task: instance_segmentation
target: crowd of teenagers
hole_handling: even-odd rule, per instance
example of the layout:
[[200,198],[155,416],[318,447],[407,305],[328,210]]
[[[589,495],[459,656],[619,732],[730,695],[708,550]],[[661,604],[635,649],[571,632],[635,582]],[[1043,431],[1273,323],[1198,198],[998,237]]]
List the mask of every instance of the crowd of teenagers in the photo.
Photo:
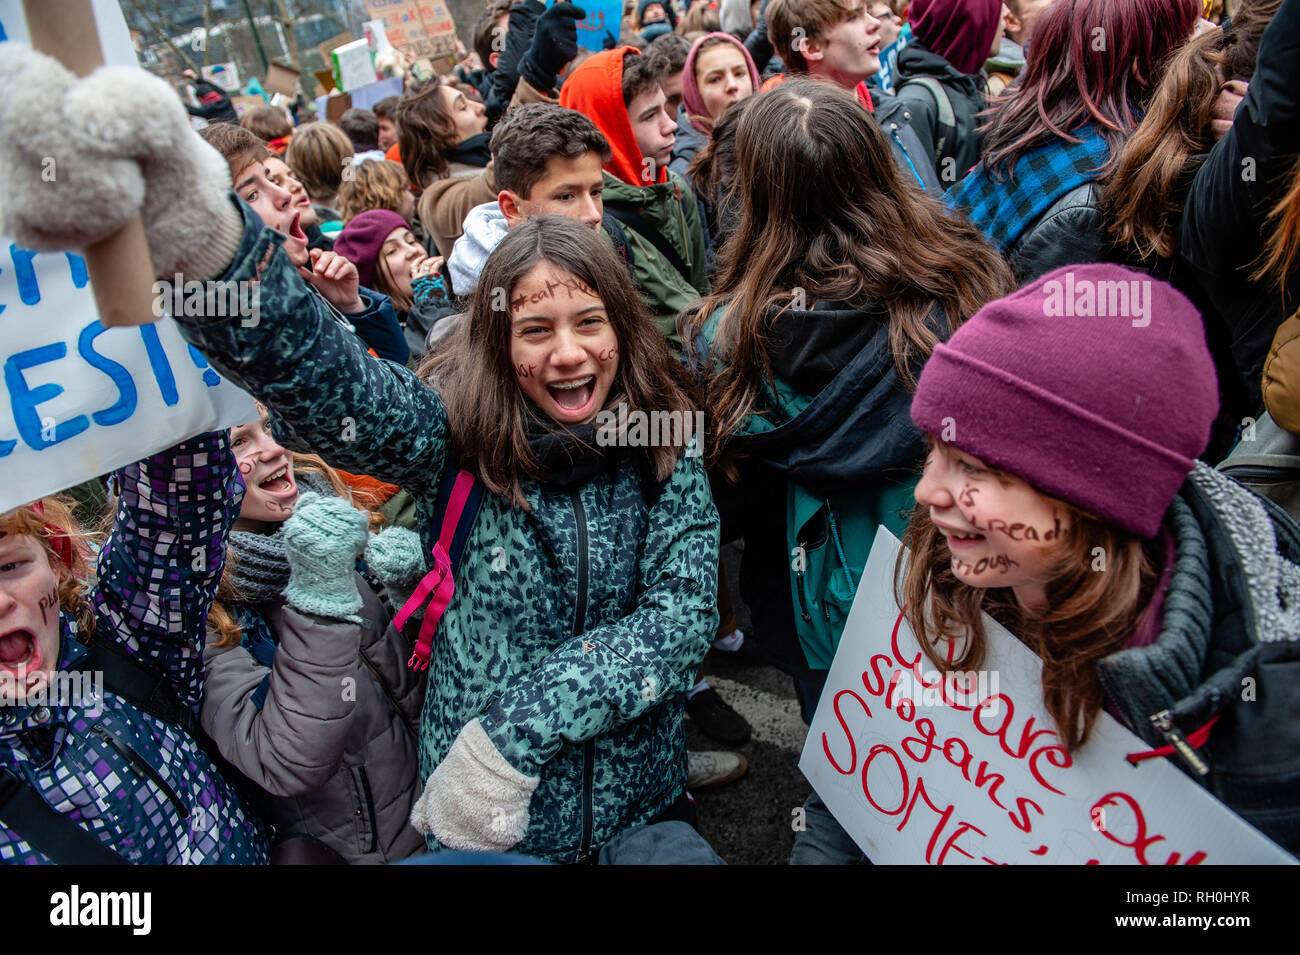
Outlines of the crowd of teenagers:
[[[815,712],[879,525],[903,538],[894,591],[928,659],[942,671],[981,668],[989,613],[1042,659],[1042,701],[1067,752],[1086,745],[1103,711],[1164,757],[1287,851],[1300,852],[1300,47],[1299,0],[959,0],[638,0],[602,52],[578,47],[579,6],[494,0],[474,26],[472,63],[335,122],[300,123],[270,106],[235,117],[211,90],[187,110],[169,84],[141,70],[105,69],[80,79],[27,47],[0,43],[0,205],[4,230],[34,250],[82,249],[141,216],[158,277],[258,284],[260,317],[176,314],[184,335],[222,375],[258,400],[259,419],[191,438],[85,486],[0,516],[0,862],[381,864],[405,859],[717,864],[690,793],[743,777],[750,726],[699,673],[706,657],[788,672],[805,721]],[[791,863],[869,862],[814,792]],[[103,674],[103,691],[37,706],[25,699],[72,672]],[[741,543],[738,581],[721,572],[720,547]],[[686,719],[721,748],[687,753]],[[733,592],[750,608],[750,633],[736,629]]]

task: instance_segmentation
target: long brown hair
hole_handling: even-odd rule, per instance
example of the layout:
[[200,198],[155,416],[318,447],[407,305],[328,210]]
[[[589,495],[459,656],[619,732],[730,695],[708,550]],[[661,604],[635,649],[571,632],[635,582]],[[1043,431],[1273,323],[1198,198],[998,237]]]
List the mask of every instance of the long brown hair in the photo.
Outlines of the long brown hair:
[[1104,198],[1112,233],[1119,246],[1132,248],[1141,259],[1172,257],[1177,250],[1177,233],[1189,181],[1214,143],[1211,120],[1222,82],[1228,79],[1249,80],[1253,74],[1259,43],[1282,0],[1247,0],[1233,19],[1231,32],[1213,30],[1191,40],[1171,57],[1142,122],[1124,146]]
[[[509,300],[517,283],[542,262],[548,262],[580,279],[600,297],[617,338],[618,369],[603,411],[626,403],[630,412],[676,412],[684,423],[693,420],[695,405],[690,398],[683,368],[670,357],[664,337],[658,332],[622,261],[605,236],[568,217],[548,215],[535,218],[510,231],[487,259],[472,298],[466,323],[450,346],[427,359],[418,373],[429,382],[435,380],[446,408],[451,441],[462,467],[478,475],[490,492],[506,497],[514,507],[529,508],[519,482],[541,476],[540,466],[528,442],[525,420],[529,399],[519,387],[511,363],[511,317]],[[641,449],[646,474],[661,482],[671,474],[691,437],[686,426],[671,436],[681,441]]]
[[402,96],[396,107],[396,120],[398,131],[399,154],[411,183],[422,188],[447,175],[449,166],[445,153],[458,145],[459,139],[454,120],[441,92],[442,84],[436,79],[424,83]]
[[1137,117],[1156,87],[1165,58],[1189,39],[1202,7],[1199,0],[1057,0],[1036,25],[1019,82],[1003,91],[986,112],[987,124],[981,127],[986,166],[1002,179],[1009,175],[1020,155],[1054,139],[1073,142],[1072,131],[1091,121],[1110,147],[1110,157],[1101,169],[1103,178],[1112,172],[1123,143],[1137,126]]
[[948,334],[986,303],[1015,289],[1007,264],[969,223],[951,215],[900,174],[883,134],[850,93],[812,80],[792,80],[750,99],[736,131],[737,170],[734,190],[741,207],[739,226],[719,250],[719,275],[715,291],[686,313],[684,341],[691,342],[717,307],[726,306],[712,351],[725,360],[708,385],[708,405],[717,434],[711,443],[711,463],[717,462],[729,437],[737,433],[755,406],[763,382],[773,383],[765,340],[771,329],[771,309],[788,310],[796,297],[855,306],[878,302],[888,309],[890,344],[901,378],[908,387],[938,339],[926,322],[936,303],[946,316]]
[[[1106,697],[1097,672],[1097,662],[1122,648],[1138,626],[1157,575],[1141,538],[1103,521],[1062,500],[1052,499],[1070,517],[1070,530],[1061,544],[1053,578],[1046,588],[1049,610],[1039,614],[1022,607],[1009,588],[978,588],[960,581],[952,571],[950,548],[922,505],[913,509],[895,572],[896,597],[927,658],[942,672],[978,670],[983,664],[988,640],[980,615],[984,611],[1004,625],[1041,658],[1044,701],[1069,752],[1085,743]],[[1105,570],[1093,570],[1099,547],[1105,558]],[[948,650],[956,643],[953,662],[948,662]],[[991,468],[995,476],[1005,480],[1005,474]]]

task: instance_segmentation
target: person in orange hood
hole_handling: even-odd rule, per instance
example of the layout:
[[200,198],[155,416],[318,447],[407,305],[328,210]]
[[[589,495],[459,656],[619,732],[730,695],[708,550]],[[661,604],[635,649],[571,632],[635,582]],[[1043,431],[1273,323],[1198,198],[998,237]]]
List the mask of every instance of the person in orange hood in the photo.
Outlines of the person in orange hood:
[[705,240],[697,202],[684,180],[667,169],[675,139],[676,121],[665,111],[657,57],[643,56],[631,46],[594,54],[571,73],[561,89],[560,104],[588,115],[609,142],[611,154],[603,166],[605,183],[603,196],[605,210],[620,221],[627,232],[635,278],[658,326],[675,349],[681,348],[676,322],[679,313],[707,292]]

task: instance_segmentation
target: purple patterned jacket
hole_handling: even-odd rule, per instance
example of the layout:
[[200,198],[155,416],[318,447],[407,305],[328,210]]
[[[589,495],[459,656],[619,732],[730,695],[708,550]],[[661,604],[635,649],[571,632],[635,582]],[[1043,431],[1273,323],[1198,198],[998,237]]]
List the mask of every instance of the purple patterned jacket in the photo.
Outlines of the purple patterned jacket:
[[[91,680],[69,679],[47,705],[0,707],[0,764],[32,783],[52,808],[77,822],[129,862],[137,864],[266,864],[268,851],[265,831],[200,747],[182,728],[146,714]],[[182,702],[197,716],[202,692],[202,651],[207,615],[222,573],[228,534],[238,513],[244,490],[229,444],[227,432],[203,434],[114,473],[120,497],[112,531],[98,558],[97,580],[87,593],[96,618],[95,641],[112,641],[171,680]],[[45,864],[51,861],[0,820],[0,863]],[[89,652],[76,641],[75,623],[63,613],[59,670],[69,675]]]

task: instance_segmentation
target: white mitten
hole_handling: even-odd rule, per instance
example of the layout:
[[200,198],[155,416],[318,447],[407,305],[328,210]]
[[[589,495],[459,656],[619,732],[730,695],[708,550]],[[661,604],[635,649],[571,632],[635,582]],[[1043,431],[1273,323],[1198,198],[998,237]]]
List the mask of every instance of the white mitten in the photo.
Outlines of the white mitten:
[[447,848],[471,851],[506,851],[518,843],[526,832],[529,820],[528,806],[541,778],[526,776],[512,767],[491,741],[476,718],[462,728],[447,755],[428,779],[423,793],[413,807],[410,820],[414,828],[425,834],[431,833]]
[[137,67],[101,67],[81,80],[51,57],[15,43],[0,44],[0,200],[0,227],[24,246],[43,251],[80,250],[113,234],[139,213],[145,227],[156,276],[170,280],[178,271],[190,279],[205,280],[221,274],[232,260],[242,234],[242,219],[228,197],[230,174],[226,160],[195,133],[175,92],[162,80]]

